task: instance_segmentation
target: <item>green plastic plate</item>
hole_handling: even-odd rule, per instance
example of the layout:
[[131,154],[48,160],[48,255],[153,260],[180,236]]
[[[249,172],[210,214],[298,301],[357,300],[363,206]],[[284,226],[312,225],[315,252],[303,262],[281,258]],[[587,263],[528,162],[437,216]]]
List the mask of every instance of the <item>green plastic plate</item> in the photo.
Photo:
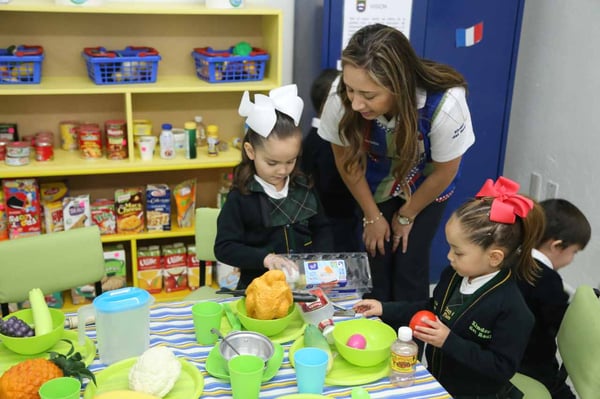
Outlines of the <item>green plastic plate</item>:
[[[377,365],[370,367],[361,367],[353,365],[345,360],[336,352],[332,350],[334,357],[333,365],[331,370],[326,376],[325,383],[329,385],[347,386],[364,385],[376,381],[389,375],[389,359]],[[294,366],[293,360],[293,356],[296,350],[304,347],[304,337],[300,337],[293,343],[289,349],[289,360],[291,365]]]
[[[81,353],[84,362],[87,366],[91,364],[96,354],[96,348],[92,340],[86,337],[86,339],[83,345],[79,344],[77,331],[65,330],[61,339],[66,339],[72,343],[76,351]],[[11,350],[7,348],[0,342],[0,375],[1,375],[12,366],[25,360],[34,358],[49,357],[48,352],[31,355],[23,355],[12,352]],[[66,355],[71,347],[69,344],[63,341],[58,341],[56,345],[48,350]]]
[[[229,381],[230,377],[226,368],[226,362],[219,352],[218,344],[217,343],[210,352],[206,360],[205,368],[208,373],[214,377]],[[284,349],[280,344],[274,343],[275,350],[273,355],[267,363],[267,367],[264,372],[262,380],[264,382],[271,380],[277,373],[282,363],[284,355]]]
[[[137,357],[126,359],[111,365],[97,374],[96,377],[97,386],[91,383],[87,385],[83,399],[92,399],[95,395],[110,391],[119,390],[125,390],[129,389],[129,372],[131,368],[137,360]],[[204,378],[199,370],[185,359],[178,358],[182,366],[181,373],[173,388],[163,399],[185,399],[198,398],[201,396],[204,386]]]

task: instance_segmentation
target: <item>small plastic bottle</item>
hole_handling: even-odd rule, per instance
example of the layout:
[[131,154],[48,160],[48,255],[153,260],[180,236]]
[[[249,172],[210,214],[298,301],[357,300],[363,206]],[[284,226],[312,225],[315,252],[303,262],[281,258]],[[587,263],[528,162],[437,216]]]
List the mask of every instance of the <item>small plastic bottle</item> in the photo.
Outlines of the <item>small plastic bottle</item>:
[[203,122],[203,117],[201,116],[195,116],[196,128],[196,144],[198,147],[202,147],[207,145],[206,127],[204,123]]
[[217,148],[219,140],[218,131],[218,125],[207,125],[207,136],[208,156],[218,156],[218,148]]
[[185,153],[187,159],[196,159],[197,155],[196,142],[196,129],[197,127],[196,122],[189,121],[184,123],[184,129],[186,134],[185,141]]
[[398,329],[398,339],[391,345],[391,358],[390,381],[393,384],[400,387],[406,387],[411,386],[414,382],[414,375],[416,367],[418,352],[418,346],[412,339],[412,331],[409,327],[403,326]]
[[166,159],[173,159],[175,156],[175,149],[174,136],[172,130],[172,125],[167,123],[162,125],[162,131],[159,138],[160,146],[160,154],[161,158]]

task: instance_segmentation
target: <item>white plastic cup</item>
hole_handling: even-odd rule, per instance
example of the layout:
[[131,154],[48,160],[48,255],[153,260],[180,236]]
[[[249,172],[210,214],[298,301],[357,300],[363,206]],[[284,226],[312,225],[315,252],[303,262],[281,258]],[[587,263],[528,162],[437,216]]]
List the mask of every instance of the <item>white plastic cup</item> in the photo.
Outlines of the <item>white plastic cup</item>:
[[141,160],[146,161],[152,160],[157,141],[157,136],[144,136],[138,138],[137,141]]

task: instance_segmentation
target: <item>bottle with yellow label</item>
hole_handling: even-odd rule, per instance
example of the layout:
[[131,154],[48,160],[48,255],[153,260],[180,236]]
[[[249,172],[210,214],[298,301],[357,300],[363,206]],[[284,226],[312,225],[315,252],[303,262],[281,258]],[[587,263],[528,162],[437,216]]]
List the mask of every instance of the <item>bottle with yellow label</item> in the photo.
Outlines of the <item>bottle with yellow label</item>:
[[390,382],[396,386],[405,387],[411,386],[414,382],[414,375],[416,368],[418,353],[418,346],[412,339],[412,330],[408,327],[405,326],[398,329],[398,339],[393,343],[391,347]]
[[218,125],[208,125],[206,129],[207,133],[207,137],[208,155],[211,156],[218,156],[218,150],[217,148],[219,141]]

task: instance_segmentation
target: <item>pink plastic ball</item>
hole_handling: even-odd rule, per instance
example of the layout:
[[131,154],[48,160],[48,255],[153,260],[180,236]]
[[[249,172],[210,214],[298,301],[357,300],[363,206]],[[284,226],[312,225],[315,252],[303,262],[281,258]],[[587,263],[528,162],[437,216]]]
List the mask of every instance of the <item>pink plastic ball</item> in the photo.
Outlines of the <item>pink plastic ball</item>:
[[346,343],[347,346],[357,349],[365,349],[366,347],[366,341],[365,337],[361,334],[354,334],[349,337],[349,338]]

